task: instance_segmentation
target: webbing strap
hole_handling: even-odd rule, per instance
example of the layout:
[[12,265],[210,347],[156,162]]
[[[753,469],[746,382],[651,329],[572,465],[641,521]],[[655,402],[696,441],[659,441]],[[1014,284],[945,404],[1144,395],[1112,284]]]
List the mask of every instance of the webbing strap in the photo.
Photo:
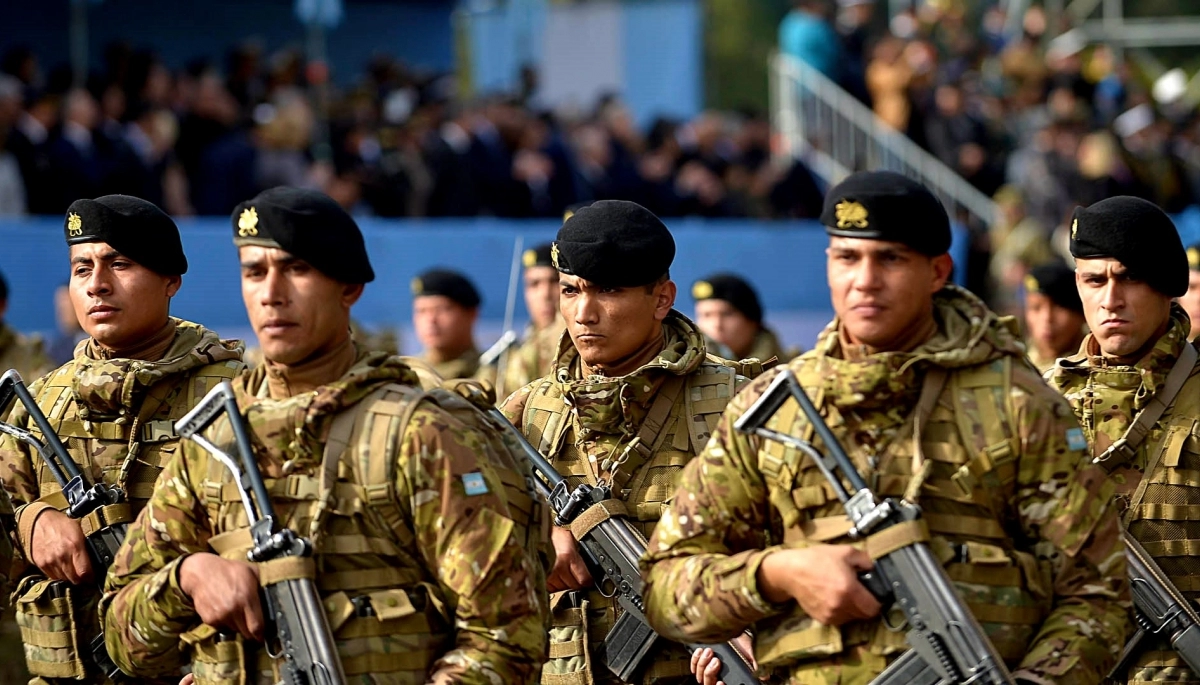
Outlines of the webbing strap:
[[[342,456],[348,449],[356,420],[360,412],[352,409],[339,412],[332,420],[322,456],[322,466],[319,478],[319,484],[317,497],[318,503],[311,522],[308,538],[316,547],[327,513],[335,507],[336,498],[335,494],[339,464]],[[377,391],[372,394],[383,394]]]
[[260,585],[264,587],[290,580],[311,580],[315,578],[315,563],[311,557],[303,557],[289,556],[271,560],[257,564]]
[[101,507],[78,520],[83,533],[87,537],[108,526],[128,522],[133,519],[129,502],[120,503]]
[[948,375],[942,367],[933,367],[926,372],[916,407],[913,412],[912,455],[913,453],[912,469],[913,477],[906,489],[904,495],[905,500],[915,502],[924,483],[932,471],[932,463],[926,459],[922,445],[922,434],[927,421],[934,409],[946,383]]
[[615,516],[628,516],[628,513],[622,501],[610,498],[601,501],[591,506],[574,519],[570,525],[570,529],[576,540],[581,540],[594,528],[601,523]]
[[[1196,362],[1200,355],[1192,343],[1185,343],[1169,373],[1161,391],[1155,394],[1135,417],[1123,435],[1100,455],[1094,459],[1094,463],[1103,463],[1116,456],[1117,460],[1106,466],[1109,471],[1133,458],[1138,448],[1173,401],[1191,374]],[[1145,484],[1157,463],[1159,455],[1154,455],[1153,462],[1145,471],[1147,477],[1142,479]],[[1139,486],[1143,493],[1145,489]]]
[[625,461],[614,469],[611,475],[613,491],[618,492],[625,488],[631,477],[655,454],[665,437],[664,426],[669,417],[681,390],[686,383],[686,376],[674,375],[664,381],[636,435],[637,442]]
[[873,559],[878,559],[905,547],[930,540],[930,532],[922,519],[912,521],[907,521],[887,528],[866,538],[865,545],[868,555]]

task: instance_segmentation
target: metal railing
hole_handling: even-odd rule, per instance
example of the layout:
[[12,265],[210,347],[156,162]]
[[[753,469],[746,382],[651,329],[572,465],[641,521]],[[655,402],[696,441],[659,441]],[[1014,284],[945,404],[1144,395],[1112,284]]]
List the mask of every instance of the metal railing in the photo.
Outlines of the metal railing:
[[790,56],[777,53],[771,59],[771,104],[773,129],[778,137],[775,153],[786,157],[803,159],[815,174],[831,185],[855,170],[889,170],[902,173],[925,184],[942,200],[953,219],[968,218],[984,227],[992,224],[997,211],[995,203],[940,160],[876,117],[874,112],[841,87],[810,66]]

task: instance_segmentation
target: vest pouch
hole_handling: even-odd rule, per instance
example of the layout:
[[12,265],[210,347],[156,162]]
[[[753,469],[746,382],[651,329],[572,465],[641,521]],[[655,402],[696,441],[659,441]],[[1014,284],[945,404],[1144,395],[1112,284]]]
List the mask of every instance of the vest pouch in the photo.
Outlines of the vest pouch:
[[563,592],[552,597],[552,621],[549,633],[549,659],[542,668],[541,685],[589,685],[594,682],[590,652],[588,648],[588,628],[587,613],[590,603],[577,594],[578,602],[572,602],[572,592]]
[[244,639],[240,635],[220,634],[213,626],[201,625],[200,627],[182,636],[181,640],[191,647],[192,665],[192,673],[194,677],[194,685],[251,685],[258,682],[258,678],[248,677],[246,662],[247,649]]
[[843,634],[839,628],[821,624],[808,616],[796,605],[788,615],[760,622],[754,642],[754,653],[760,667],[768,672],[797,665],[808,660],[841,654],[844,650]]
[[[424,584],[412,590],[394,589],[369,592],[350,598],[351,616],[344,620],[331,616],[331,623],[338,626],[333,633],[344,671],[348,677],[387,674],[404,682],[423,682],[429,668],[449,647],[451,637],[444,608]],[[331,607],[331,602],[326,599],[327,612]]]
[[997,546],[975,542],[959,545],[958,560],[947,565],[947,572],[968,608],[980,623],[1002,657],[1012,665],[1025,656],[1030,641],[1036,634],[1049,609],[1045,572],[1030,554],[1009,551]]
[[65,582],[51,580],[39,575],[31,575],[22,580],[14,594],[16,619],[23,643],[27,666],[31,675],[44,677],[82,680],[87,677],[85,658],[90,641],[98,632],[95,594]]

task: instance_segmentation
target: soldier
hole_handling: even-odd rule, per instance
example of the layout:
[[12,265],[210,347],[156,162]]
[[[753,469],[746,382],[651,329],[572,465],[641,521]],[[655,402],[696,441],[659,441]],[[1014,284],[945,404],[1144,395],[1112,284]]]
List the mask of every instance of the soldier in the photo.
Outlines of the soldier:
[[559,315],[559,275],[551,260],[551,243],[545,243],[525,251],[522,256],[523,266],[524,299],[531,321],[521,345],[509,353],[503,385],[497,388],[498,393],[519,388],[549,373],[565,327]]
[[[734,369],[709,361],[700,329],[673,308],[677,287],[668,277],[676,246],[669,231],[654,214],[632,202],[601,201],[579,210],[561,228],[551,250],[554,266],[560,273],[560,310],[569,334],[561,340],[552,373],[518,390],[503,403],[502,411],[556,467],[570,484],[607,482],[636,525],[646,536],[653,530],[681,467],[701,450],[721,410],[740,384]],[[552,533],[557,560],[548,581],[552,596],[551,660],[543,670],[543,683],[616,683],[598,649],[617,618],[617,604],[595,591],[570,528],[555,528]],[[659,643],[638,682],[652,683],[681,682],[688,673],[688,657],[681,647]]]
[[1033,268],[1024,280],[1025,290],[1025,309],[1024,314],[1028,339],[1027,352],[1030,360],[1041,374],[1054,366],[1055,361],[1076,351],[1086,332],[1083,308],[1075,282],[1075,271],[1059,261]]
[[[1186,597],[1200,598],[1196,575],[1200,565],[1191,540],[1200,539],[1200,524],[1187,511],[1200,501],[1200,491],[1192,475],[1200,466],[1200,449],[1192,438],[1195,421],[1200,414],[1200,383],[1195,346],[1188,342],[1190,321],[1180,305],[1171,301],[1188,290],[1187,257],[1173,223],[1159,207],[1139,198],[1116,196],[1075,211],[1069,248],[1076,259],[1076,281],[1090,331],[1075,356],[1059,360],[1046,379],[1066,397],[1078,417],[1094,458],[1110,473],[1118,509],[1129,534],[1139,540]],[[1200,674],[1192,673],[1164,640],[1152,641],[1127,672],[1128,682],[1199,682]]]
[[[827,268],[835,316],[813,349],[789,364],[865,478],[882,496],[905,497],[922,506],[935,553],[1016,677],[1035,683],[1098,683],[1114,661],[1125,633],[1126,617],[1118,599],[1128,598],[1118,524],[1102,472],[1085,466],[1082,435],[1063,400],[1050,390],[1026,363],[1013,320],[997,318],[977,297],[947,282],[952,269],[949,220],[940,202],[923,186],[892,172],[859,172],[829,191],[821,219],[830,235]],[[753,625],[760,673],[790,683],[866,683],[908,648],[903,632],[889,631],[877,600],[855,576],[873,565],[862,544],[849,542],[850,521],[815,464],[796,451],[736,432],[732,426],[777,374],[775,369],[745,388],[729,405],[704,453],[688,465],[643,558],[648,618],[666,638],[703,642],[726,640]],[[808,438],[813,434],[797,404],[789,399],[770,422],[773,429]]]
[[494,369],[480,367],[480,354],[475,345],[473,329],[478,316],[481,298],[475,286],[462,274],[447,269],[431,269],[419,275],[412,281],[413,307],[413,321],[417,337],[425,349],[419,358],[432,366],[439,376],[446,380],[476,377],[494,379]]
[[[43,679],[36,682],[80,681],[103,682],[85,649],[99,628],[93,584],[103,580],[103,569],[93,569],[85,543],[85,530],[131,521],[149,498],[163,463],[179,446],[173,426],[210,388],[241,371],[241,342],[223,340],[200,325],[168,316],[170,301],[180,288],[187,264],[176,224],[153,204],[133,197],[114,195],[72,203],[63,226],[70,257],[70,296],[77,317],[89,337],[77,347],[74,359],[31,385],[31,393],[90,482],[121,486],[131,505],[126,509],[108,509],[80,520],[66,517],[62,491],[40,456],[7,435],[0,444],[4,486],[16,507],[18,550],[28,564],[15,590],[15,604],[30,673]],[[10,415],[13,423],[39,433],[20,406]]]
[[31,383],[53,368],[53,364],[43,350],[43,342],[39,336],[25,336],[14,330],[3,320],[8,308],[8,283],[0,273],[0,372],[10,369],[15,369],[27,383]]
[[[518,503],[491,460],[493,437],[462,421],[446,399],[423,394],[414,373],[396,357],[356,347],[349,332],[350,310],[374,275],[360,230],[332,199],[314,191],[276,187],[240,205],[233,214],[234,241],[239,251],[244,302],[265,362],[233,382],[280,523],[309,538],[316,552],[316,577],[347,676],[360,683],[533,683],[545,654],[547,609],[543,569],[527,550],[529,528],[515,514]],[[133,526],[108,578],[105,615],[109,650],[122,669],[140,678],[175,673],[190,660],[196,685],[274,682],[272,658],[260,644],[264,629],[257,567],[247,562],[247,517],[226,468],[191,441],[167,465],[153,498]],[[210,439],[233,450],[228,421],[222,417],[208,432]],[[237,634],[237,639],[220,639],[219,629]]]
[[1195,340],[1200,333],[1200,243],[1187,248],[1186,253],[1189,269],[1188,289],[1184,296],[1177,299],[1193,324],[1189,340]]
[[692,289],[695,306],[696,323],[709,339],[709,351],[720,357],[730,359],[757,359],[764,362],[774,359],[784,363],[798,354],[783,349],[775,333],[763,324],[763,311],[757,293],[747,281],[733,274],[717,273],[695,282]]

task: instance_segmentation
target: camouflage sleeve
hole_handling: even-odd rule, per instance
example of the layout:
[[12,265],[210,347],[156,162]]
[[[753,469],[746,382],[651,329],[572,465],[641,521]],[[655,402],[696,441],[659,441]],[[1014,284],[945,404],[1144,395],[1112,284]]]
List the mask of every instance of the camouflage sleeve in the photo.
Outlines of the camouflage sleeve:
[[1113,506],[1113,487],[1103,472],[1085,457],[1083,435],[1066,401],[1035,378],[1023,388],[1016,382],[1013,399],[1022,452],[1018,468],[1017,494],[1014,504],[1022,528],[1042,566],[1052,569],[1053,606],[1016,674],[1035,681],[1067,683],[1099,683],[1113,666],[1126,637],[1128,596],[1125,559],[1117,512]]
[[698,642],[716,642],[731,639],[755,622],[781,610],[764,599],[757,588],[757,572],[763,558],[776,549],[767,546],[769,506],[768,492],[756,464],[757,447],[752,440],[734,430],[732,425],[766,387],[774,373],[758,379],[730,402],[705,450],[684,468],[674,498],[655,529],[641,563],[645,582],[646,617],[657,632],[672,640]]
[[[36,516],[49,506],[35,501],[41,496],[38,478],[40,463],[35,463],[35,456],[28,445],[6,434],[0,437],[0,470],[2,474],[3,486],[14,508],[14,523],[13,538],[16,554],[22,558],[27,558],[26,550]],[[18,428],[29,428],[32,422],[26,409],[17,402],[11,410],[6,420]],[[37,381],[29,389],[35,399],[40,396],[41,381]]]
[[523,425],[523,416],[526,404],[535,386],[535,382],[531,382],[514,391],[505,399],[499,403],[499,409],[504,415],[519,431],[524,432]]
[[475,455],[486,454],[484,436],[433,406],[418,407],[403,434],[395,491],[411,520],[420,556],[455,611],[456,638],[453,647],[433,665],[430,682],[480,683],[536,683],[547,651],[548,596],[537,581],[536,563],[514,536],[514,523],[509,514],[501,481],[486,462]]
[[208,551],[208,524],[190,477],[192,473],[206,473],[206,454],[189,441],[183,441],[180,449],[160,473],[152,497],[129,529],[127,536],[107,576],[100,612],[105,625],[107,649],[117,666],[132,676],[155,677],[177,674],[189,657],[181,650],[180,636],[200,623],[191,601],[180,586],[179,568],[186,555]]

